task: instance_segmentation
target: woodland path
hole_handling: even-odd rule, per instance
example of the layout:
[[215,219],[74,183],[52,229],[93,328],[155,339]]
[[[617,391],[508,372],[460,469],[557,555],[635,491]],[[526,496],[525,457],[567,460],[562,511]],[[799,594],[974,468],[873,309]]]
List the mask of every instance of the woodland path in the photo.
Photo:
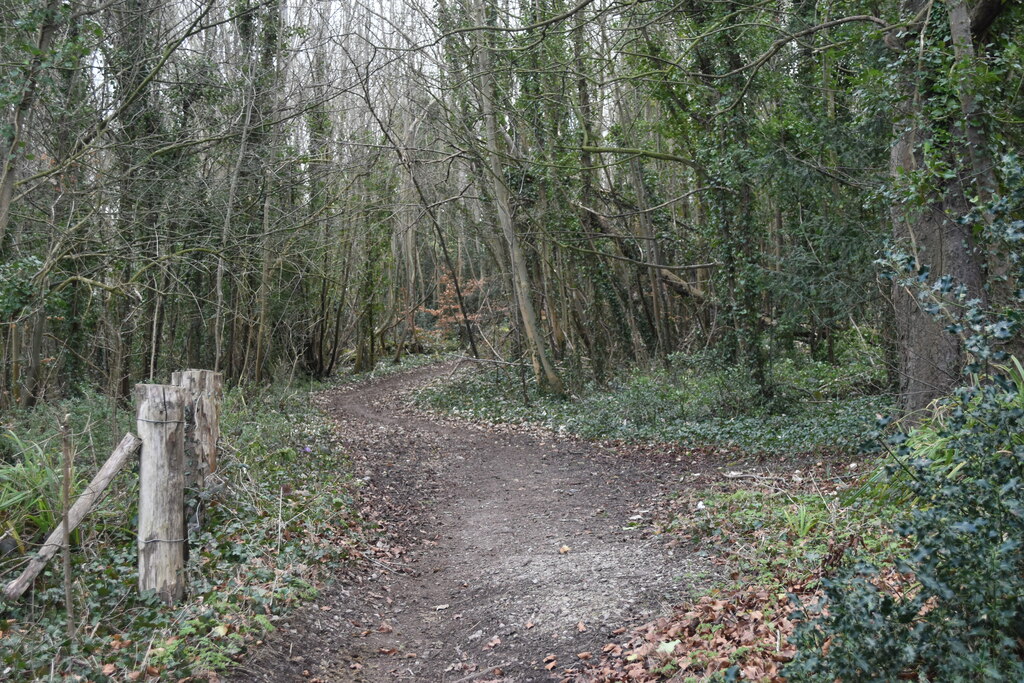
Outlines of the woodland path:
[[615,630],[660,614],[707,582],[712,570],[707,561],[666,545],[638,524],[656,497],[688,467],[676,457],[621,454],[612,449],[539,430],[489,426],[424,414],[409,407],[406,394],[429,381],[443,381],[454,371],[451,365],[426,368],[322,394],[323,406],[339,424],[343,447],[352,455],[357,475],[367,480],[367,503],[392,535],[391,557],[373,560],[366,571],[348,576],[279,626],[257,652],[231,675],[233,681],[528,681],[557,680],[588,651],[596,657]]

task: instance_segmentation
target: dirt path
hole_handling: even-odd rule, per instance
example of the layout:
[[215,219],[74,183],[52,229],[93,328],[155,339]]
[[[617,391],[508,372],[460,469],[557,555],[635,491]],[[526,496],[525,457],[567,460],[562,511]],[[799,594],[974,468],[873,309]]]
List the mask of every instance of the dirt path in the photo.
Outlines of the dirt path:
[[424,415],[409,408],[403,395],[431,379],[444,378],[453,369],[432,367],[323,395],[324,407],[338,420],[345,448],[353,455],[359,476],[366,477],[375,506],[398,535],[395,559],[374,560],[374,571],[347,579],[282,625],[257,654],[233,674],[236,681],[535,681],[561,678],[565,669],[580,663],[579,653],[597,652],[615,630],[661,613],[705,582],[712,571],[708,563],[667,547],[641,530],[645,504],[669,481],[678,480],[682,466],[672,458],[625,458],[595,445],[538,431],[494,428]]

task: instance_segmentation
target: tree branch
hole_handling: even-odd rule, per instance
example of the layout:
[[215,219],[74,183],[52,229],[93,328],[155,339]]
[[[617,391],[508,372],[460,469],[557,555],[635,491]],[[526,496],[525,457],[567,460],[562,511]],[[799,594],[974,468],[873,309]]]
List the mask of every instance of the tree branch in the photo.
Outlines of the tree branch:
[[698,164],[690,159],[671,154],[636,148],[610,147],[583,146],[577,149],[586,152],[600,154],[625,154],[681,163],[695,169],[699,168]]

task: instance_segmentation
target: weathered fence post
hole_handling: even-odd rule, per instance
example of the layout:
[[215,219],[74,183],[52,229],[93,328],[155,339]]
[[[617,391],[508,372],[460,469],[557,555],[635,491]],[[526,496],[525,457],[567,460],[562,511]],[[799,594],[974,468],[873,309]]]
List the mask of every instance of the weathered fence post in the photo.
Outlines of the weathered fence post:
[[[217,463],[217,444],[219,437],[219,414],[222,389],[221,374],[213,371],[192,369],[172,373],[172,383],[185,391],[185,439],[184,484],[186,493],[195,496],[205,485],[206,475],[215,471]],[[186,528],[202,526],[202,506],[195,502],[185,509]]]
[[219,437],[219,414],[222,395],[222,378],[220,373],[209,370],[198,370],[192,369],[172,373],[172,384],[179,386],[186,390],[186,400],[193,409],[191,419],[195,427],[191,438],[195,446],[195,456],[198,461],[196,468],[201,486],[205,474],[216,471],[217,461],[217,444]]
[[140,484],[138,523],[139,569],[139,592],[153,590],[165,602],[172,603],[180,599],[184,592],[185,531],[184,526],[184,409],[186,402],[185,390],[169,385],[138,384],[135,391],[138,404],[137,429],[142,441],[139,478]]

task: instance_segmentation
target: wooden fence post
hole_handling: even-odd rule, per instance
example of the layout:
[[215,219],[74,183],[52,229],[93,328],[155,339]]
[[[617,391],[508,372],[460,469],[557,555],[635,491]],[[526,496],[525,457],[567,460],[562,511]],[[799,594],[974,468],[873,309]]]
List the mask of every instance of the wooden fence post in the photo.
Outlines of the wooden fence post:
[[222,397],[222,378],[221,373],[208,370],[192,370],[177,371],[172,374],[172,384],[186,389],[188,405],[192,407],[192,420],[196,428],[191,438],[195,445],[195,454],[199,461],[197,469],[201,483],[206,473],[216,472],[217,462],[217,444],[219,437],[219,416]]
[[[204,488],[206,475],[215,471],[217,463],[217,444],[219,437],[219,414],[222,390],[221,374],[208,370],[186,370],[172,373],[172,384],[183,388],[185,392],[185,443],[184,484],[186,493],[194,495]],[[186,509],[186,528],[202,527],[202,505],[196,504]]]
[[184,506],[184,410],[186,398],[183,388],[169,385],[138,384],[135,391],[138,404],[137,429],[142,442],[139,479],[140,483],[138,524],[139,592],[155,591],[162,600],[169,604],[181,599],[184,593],[184,555],[185,551]]

